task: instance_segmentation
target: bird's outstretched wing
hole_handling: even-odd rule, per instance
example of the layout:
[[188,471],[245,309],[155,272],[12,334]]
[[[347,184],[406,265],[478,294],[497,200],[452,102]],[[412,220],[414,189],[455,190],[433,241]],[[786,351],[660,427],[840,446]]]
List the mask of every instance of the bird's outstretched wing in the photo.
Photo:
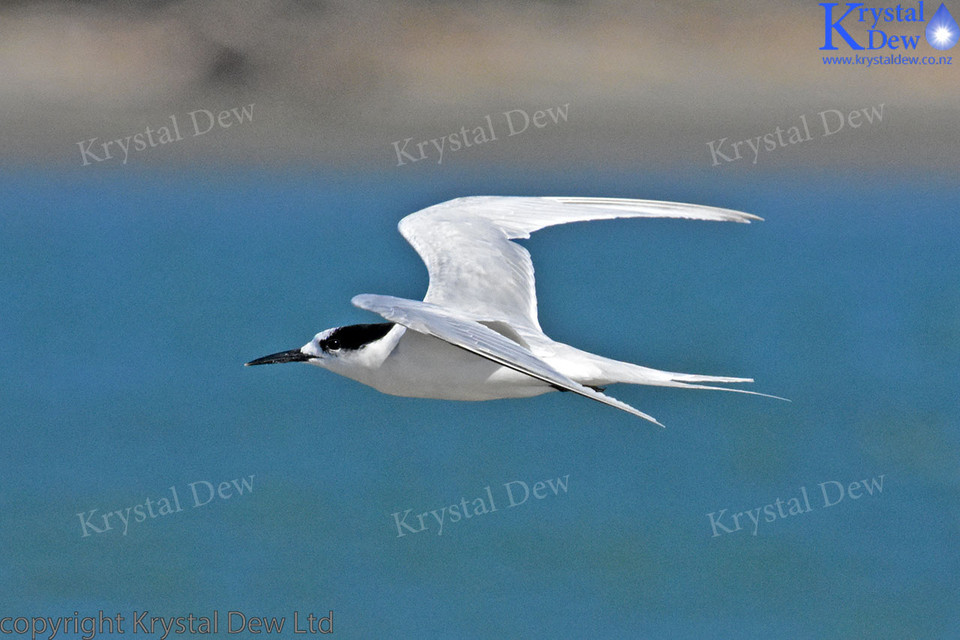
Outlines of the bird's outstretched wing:
[[377,313],[388,320],[402,325],[414,331],[432,336],[499,364],[537,379],[558,389],[570,391],[627,412],[662,426],[657,420],[627,404],[568,378],[534,355],[526,348],[478,322],[462,317],[454,311],[429,303],[382,295],[363,294],[353,297],[352,302],[357,307]]
[[453,199],[403,217],[398,226],[401,233],[420,255],[429,270],[429,286],[424,301],[460,312],[466,317],[480,320],[503,321],[517,327],[539,332],[533,267],[528,250],[510,240],[526,238],[533,232],[549,226],[580,221],[621,218],[679,218],[748,223],[762,218],[737,211],[706,206],[658,201],[606,198],[562,197],[510,197],[481,196]]

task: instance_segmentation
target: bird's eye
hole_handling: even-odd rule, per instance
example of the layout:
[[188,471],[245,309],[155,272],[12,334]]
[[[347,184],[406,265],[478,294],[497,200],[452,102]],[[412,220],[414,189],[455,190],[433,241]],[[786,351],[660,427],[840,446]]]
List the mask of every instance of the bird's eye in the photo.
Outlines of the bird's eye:
[[340,349],[341,347],[340,341],[336,338],[332,338],[324,341],[323,348],[328,351],[335,351]]

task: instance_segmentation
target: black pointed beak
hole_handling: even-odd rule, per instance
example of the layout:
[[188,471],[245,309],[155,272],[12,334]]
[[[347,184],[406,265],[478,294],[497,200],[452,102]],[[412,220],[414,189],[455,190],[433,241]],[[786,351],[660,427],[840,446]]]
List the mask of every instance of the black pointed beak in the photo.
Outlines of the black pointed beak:
[[312,356],[305,354],[299,349],[294,349],[265,356],[245,363],[245,366],[263,365],[267,364],[297,362],[304,362],[310,360]]

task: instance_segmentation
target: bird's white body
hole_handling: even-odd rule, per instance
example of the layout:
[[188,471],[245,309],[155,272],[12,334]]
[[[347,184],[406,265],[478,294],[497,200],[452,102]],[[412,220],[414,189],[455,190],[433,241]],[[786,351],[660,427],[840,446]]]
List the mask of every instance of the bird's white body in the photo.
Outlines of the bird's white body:
[[386,338],[327,365],[314,361],[317,365],[391,395],[410,397],[468,401],[529,397],[553,391],[553,388],[537,379],[500,365],[434,337],[409,330],[398,324],[392,328]]
[[765,394],[702,384],[749,382],[753,379],[674,373],[608,359],[553,341],[543,333],[538,322],[533,267],[528,251],[515,241],[543,227],[577,221],[637,217],[661,217],[746,222],[760,218],[740,212],[703,206],[653,201],[595,198],[470,197],[444,202],[405,217],[398,228],[423,259],[431,276],[427,294],[422,302],[372,294],[355,295],[353,304],[381,315],[390,323],[338,327],[320,332],[302,348],[263,357],[247,364],[306,361],[392,395],[453,400],[484,400],[529,397],[556,390],[571,391],[659,424],[654,418],[607,395],[599,387],[620,383],[711,389]]

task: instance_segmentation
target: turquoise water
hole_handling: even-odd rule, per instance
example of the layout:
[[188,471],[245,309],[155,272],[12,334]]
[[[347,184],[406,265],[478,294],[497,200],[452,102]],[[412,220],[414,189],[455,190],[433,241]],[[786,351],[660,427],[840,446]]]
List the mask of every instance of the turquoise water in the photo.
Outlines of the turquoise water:
[[[792,637],[953,637],[960,633],[957,468],[960,360],[960,204],[954,183],[930,177],[768,174],[669,176],[537,174],[373,175],[234,173],[152,174],[100,171],[68,174],[20,172],[0,179],[0,287],[3,366],[0,371],[0,616],[123,615],[129,637],[133,610],[164,617],[219,614],[223,638],[229,612],[286,619],[282,637],[294,637],[293,614],[332,615],[337,637]],[[619,386],[608,392],[659,418],[666,430],[568,393],[477,404],[388,397],[312,366],[241,367],[254,357],[299,346],[324,327],[379,320],[348,303],[361,291],[419,298],[426,288],[426,270],[394,228],[401,216],[442,199],[477,194],[643,196],[739,208],[767,218],[754,226],[654,220],[596,222],[545,229],[526,241],[537,267],[541,322],[551,337],[608,356],[671,370],[756,377],[756,390],[789,397],[792,403],[735,394]],[[392,514],[436,512],[464,500],[473,517],[412,533]],[[106,531],[101,515],[115,509],[129,514],[126,536],[118,515]],[[756,532],[747,514],[736,531],[731,516],[760,508]],[[864,480],[875,492],[851,498],[848,483]],[[789,515],[791,497],[805,509]]]

